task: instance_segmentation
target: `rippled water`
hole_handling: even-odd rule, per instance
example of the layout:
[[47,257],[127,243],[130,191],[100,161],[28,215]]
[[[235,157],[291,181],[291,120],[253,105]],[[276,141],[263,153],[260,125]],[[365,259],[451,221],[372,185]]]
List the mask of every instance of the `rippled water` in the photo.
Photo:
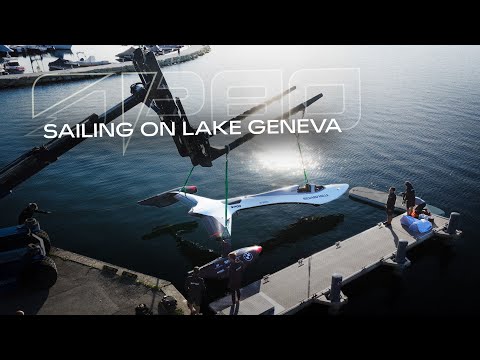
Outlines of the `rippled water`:
[[[465,236],[452,248],[430,242],[413,251],[410,256],[414,263],[401,281],[384,268],[344,289],[351,298],[345,313],[358,314],[478,314],[476,303],[480,300],[475,284],[480,283],[480,269],[477,265],[480,248],[475,229],[480,209],[479,178],[480,48],[448,46],[416,47],[403,46],[247,47],[212,46],[212,52],[194,61],[165,69],[167,81],[178,96],[189,95],[183,102],[194,124],[202,120],[222,120],[228,118],[221,95],[230,84],[251,86],[257,77],[251,72],[224,77],[220,71],[274,69],[283,77],[264,75],[272,96],[288,85],[288,80],[296,71],[307,68],[359,68],[361,83],[361,120],[355,128],[341,133],[300,136],[309,177],[321,183],[346,183],[385,190],[392,185],[401,190],[406,179],[414,184],[418,195],[447,212],[458,211],[462,214]],[[182,290],[185,273],[202,258],[198,251],[180,246],[171,235],[148,236],[156,226],[192,220],[181,205],[160,209],[137,206],[136,201],[151,195],[183,184],[191,166],[188,159],[178,157],[171,138],[142,138],[136,132],[123,155],[122,139],[89,139],[19,187],[12,195],[0,201],[0,226],[15,223],[18,212],[33,199],[53,214],[39,217],[42,226],[48,230],[56,246],[169,280]],[[234,244],[238,247],[266,243],[270,244],[259,262],[247,272],[245,282],[252,281],[368,228],[384,220],[384,211],[351,200],[346,196],[320,208],[296,205],[261,208],[242,212],[233,219]],[[261,136],[230,154],[230,195],[235,196],[269,190],[279,186],[302,183],[303,176],[294,135]],[[23,88],[0,91],[0,167],[26,150],[44,142],[41,131],[24,136],[44,123],[45,115],[32,120],[32,89]],[[118,101],[138,77],[131,75],[124,77],[114,76],[103,81],[100,89],[107,90],[104,95],[97,92],[58,114],[59,122],[75,123],[93,112],[102,113],[104,98],[108,107]],[[195,168],[190,183],[198,186],[200,195],[217,198],[224,197],[224,162],[220,159],[212,168]],[[35,103],[40,111],[90,83],[82,81],[42,86],[35,91]],[[293,240],[283,232],[288,226],[307,214],[326,218],[318,234],[306,234]],[[203,228],[184,234],[186,239],[216,250],[216,244],[207,240]],[[317,106],[337,107],[339,98],[330,95],[338,91],[321,85],[324,97]],[[301,97],[308,82],[299,78],[298,89]],[[137,109],[126,115],[126,121],[136,121]],[[219,145],[231,140],[224,137],[213,141]],[[249,105],[239,105],[236,114]],[[279,107],[270,110],[277,115]],[[147,119],[143,112],[139,121]]]

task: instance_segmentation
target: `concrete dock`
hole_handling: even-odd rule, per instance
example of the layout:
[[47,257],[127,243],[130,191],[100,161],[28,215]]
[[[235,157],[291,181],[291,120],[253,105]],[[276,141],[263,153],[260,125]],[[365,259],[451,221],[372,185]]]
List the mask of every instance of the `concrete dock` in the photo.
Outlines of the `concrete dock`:
[[[114,63],[106,65],[54,71],[31,73],[4,75],[0,76],[0,89],[27,86],[32,86],[36,81],[36,85],[52,83],[79,80],[93,78],[110,74],[120,74],[126,72],[135,72],[134,66],[132,61],[118,63]],[[165,55],[160,55],[156,57],[161,67],[164,67],[181,63],[195,59],[211,51],[209,45],[192,45],[178,55],[176,51]]]
[[56,284],[48,290],[33,292],[27,289],[19,287],[12,290],[1,290],[0,315],[14,314],[18,310],[23,310],[26,315],[135,315],[135,307],[144,302],[152,311],[154,315],[162,315],[167,313],[160,302],[164,295],[173,296],[177,301],[176,315],[190,314],[185,299],[181,294],[170,282],[136,272],[60,249],[52,248],[50,256],[55,260],[58,272],[58,278]]
[[[381,265],[390,265],[401,269],[410,263],[405,256],[406,250],[415,246],[430,238],[438,236],[449,237],[444,228],[450,220],[442,216],[434,215],[433,230],[424,234],[412,233],[400,223],[401,216],[394,217],[391,227],[386,227],[381,223],[371,228],[297,262],[273,274],[265,276],[261,279],[245,287],[241,291],[242,296],[239,306],[232,306],[230,295],[213,302],[209,306],[217,315],[254,315],[267,314],[271,315],[292,314],[313,302],[325,303],[333,308],[337,308],[348,300],[341,292],[340,287]],[[403,259],[397,258],[397,245],[402,242],[403,252]]]

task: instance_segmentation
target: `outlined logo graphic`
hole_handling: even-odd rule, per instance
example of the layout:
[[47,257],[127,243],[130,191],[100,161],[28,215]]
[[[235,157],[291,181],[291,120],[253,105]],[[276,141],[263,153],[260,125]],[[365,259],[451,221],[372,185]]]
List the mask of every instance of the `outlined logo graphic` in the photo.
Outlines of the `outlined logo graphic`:
[[305,118],[317,118],[326,117],[335,118],[343,131],[353,129],[359,124],[361,117],[361,85],[360,68],[310,68],[296,71],[289,77],[289,86],[303,84],[304,94],[305,100],[317,93],[322,92],[323,96],[322,101],[306,109],[305,114]]
[[[55,123],[61,117],[61,113],[66,113],[68,109],[80,104],[85,101],[95,99],[101,112],[105,112],[107,108],[106,90],[101,88],[100,84],[113,75],[112,73],[97,73],[93,74],[77,73],[72,74],[44,74],[40,76],[34,81],[31,91],[31,98],[32,120],[43,120],[41,125],[28,132],[25,136],[35,136],[42,132],[45,125]],[[47,77],[68,77],[69,81],[73,77],[84,78],[89,75],[92,77],[93,81],[89,83],[70,94],[59,94],[55,97],[42,90],[38,84],[43,79]],[[52,97],[53,99],[60,98],[52,103],[51,102]],[[89,114],[81,114],[86,118]],[[60,124],[62,127],[64,124]]]
[[[258,104],[288,88],[297,87],[296,91],[292,92],[290,96],[280,100],[279,107],[285,109],[285,103],[291,108],[297,105],[299,101],[305,101],[320,93],[324,94],[322,100],[309,106],[303,114],[297,115],[306,118],[313,118],[319,120],[326,118],[335,119],[340,125],[342,131],[352,129],[361,121],[361,87],[360,68],[310,68],[296,71],[288,77],[288,82],[284,82],[284,72],[280,69],[230,70],[222,71],[214,75],[210,86],[211,96],[211,121],[220,116],[226,118],[236,116],[247,108]],[[264,115],[268,110],[268,106],[255,114],[259,116]]]
[[[101,82],[115,74],[112,73],[73,73],[69,74],[44,74],[35,79],[31,89],[32,99],[32,120],[42,115],[51,110],[56,109],[55,113],[58,113],[74,104],[82,100],[94,92],[99,92],[106,93],[104,89],[102,90],[91,90],[93,88]],[[52,77],[58,78],[65,77],[66,81],[75,80],[71,78],[77,77],[80,79],[91,77],[94,81],[82,87],[73,93],[51,104],[44,109],[39,109],[36,92],[38,83],[43,79],[47,78]],[[104,110],[106,110],[106,104],[104,101]]]
[[[282,92],[283,76],[283,72],[279,69],[262,69],[260,70],[224,70],[217,73],[213,76],[210,86],[211,112],[211,121],[230,118],[236,116],[249,108],[257,105]],[[266,109],[262,109],[255,114],[260,115],[265,114]],[[282,103],[283,99],[279,101]]]
[[[131,111],[130,115],[137,113],[132,123],[126,122],[124,100],[131,95],[127,90],[132,80],[142,74],[152,75],[154,80],[158,74],[145,72],[124,72],[120,74],[121,80],[119,84],[115,86],[105,81],[116,74],[110,73],[91,73],[45,74],[38,77],[33,84],[31,89],[32,99],[32,119],[42,123],[27,133],[26,136],[44,135],[45,127],[51,124],[61,129],[65,125],[74,126],[94,112],[101,118],[109,110],[109,106],[121,105],[122,112],[119,116],[122,124],[126,123],[132,126],[131,135],[123,136],[123,153],[124,155],[139,122],[150,117],[155,118],[155,125],[163,122],[153,110],[140,101],[139,106],[135,111]],[[173,85],[169,88],[179,100],[187,103],[186,116],[193,116],[199,113],[205,106],[205,88],[203,80],[197,73],[190,71],[170,71],[165,73],[172,81]],[[90,79],[93,81],[79,87],[73,86],[73,92],[68,94],[68,89],[65,93],[57,92],[52,96],[40,86],[45,77],[66,78],[65,83],[71,83],[72,77],[77,77],[81,79]],[[145,99],[150,97],[153,89],[147,88],[145,94]],[[152,98],[160,107],[163,99]],[[80,113],[84,109],[94,109],[90,112]],[[108,101],[109,98],[115,99],[114,103]],[[169,114],[165,114],[163,118],[168,118]]]
[[[30,126],[26,136],[38,135],[43,129],[44,137],[48,139],[69,135],[73,137],[88,137],[117,136],[122,137],[122,149],[124,156],[137,128],[144,137],[175,136],[172,129],[180,130],[177,122],[186,120],[178,115],[180,111],[193,122],[195,131],[189,130],[187,134],[184,125],[183,136],[196,135],[200,132],[212,132],[204,119],[210,118],[214,130],[219,120],[225,121],[244,113],[247,109],[257,108],[246,122],[231,123],[231,133],[225,135],[243,135],[249,132],[255,135],[264,133],[277,134],[275,121],[289,125],[288,129],[297,129],[291,124],[286,124],[286,120],[299,121],[298,129],[288,131],[301,133],[300,121],[311,122],[315,133],[321,133],[325,124],[336,123],[331,128],[340,132],[355,128],[361,120],[360,68],[313,68],[297,70],[286,79],[283,69],[223,70],[214,74],[208,87],[201,75],[192,71],[166,71],[158,82],[157,72],[124,72],[117,76],[112,73],[87,73],[45,74],[38,77],[32,87],[32,120],[38,121],[34,129]],[[54,90],[37,86],[42,79],[50,76],[71,78],[77,76],[83,79],[94,78],[76,85],[66,85]],[[95,122],[102,130],[109,126],[110,130],[105,130],[106,135],[92,136],[79,130],[81,122],[93,114],[98,114],[100,121]],[[292,113],[291,119],[269,120],[295,106],[320,96],[322,101],[309,102],[308,108]],[[138,76],[145,74],[154,75],[148,81],[150,85],[146,90],[138,81]],[[268,127],[254,128],[255,122],[269,122]],[[158,84],[159,89],[151,89],[152,84]],[[169,91],[166,96],[162,89],[167,87]],[[115,118],[120,118],[120,122],[112,123]],[[267,102],[271,98],[275,98],[275,102]],[[324,132],[331,130],[329,124]],[[146,106],[153,102],[155,106]]]
[[253,255],[249,252],[248,252],[244,254],[243,255],[244,260],[248,261],[249,262],[253,259]]

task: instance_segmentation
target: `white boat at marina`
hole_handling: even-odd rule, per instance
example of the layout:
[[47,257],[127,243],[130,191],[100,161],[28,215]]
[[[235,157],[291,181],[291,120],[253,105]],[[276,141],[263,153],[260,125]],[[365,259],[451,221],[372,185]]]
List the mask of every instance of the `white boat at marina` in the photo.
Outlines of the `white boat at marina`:
[[44,45],[46,46],[50,49],[55,50],[71,50],[72,45]]
[[[76,56],[80,59],[77,61],[68,60],[60,58],[48,64],[50,72],[51,71],[68,69],[79,68],[96,66],[103,65],[107,65],[111,63],[105,60],[101,61],[97,61],[94,56],[86,57],[85,53],[79,51]],[[80,57],[79,54],[83,54],[84,57]]]
[[111,62],[104,60],[97,61],[95,57],[96,56],[90,56],[86,57],[85,53],[81,52],[77,52],[77,58],[79,54],[83,54],[85,56],[79,58],[79,61],[70,61],[71,64],[75,64],[79,67],[88,67],[92,66],[107,65]]
[[135,47],[131,46],[131,47],[124,51],[120,53],[115,55],[117,57],[117,61],[122,62],[128,61],[132,61],[134,52],[136,49]]
[[11,49],[18,53],[24,53],[33,52],[42,53],[47,52],[48,48],[46,45],[10,45]]

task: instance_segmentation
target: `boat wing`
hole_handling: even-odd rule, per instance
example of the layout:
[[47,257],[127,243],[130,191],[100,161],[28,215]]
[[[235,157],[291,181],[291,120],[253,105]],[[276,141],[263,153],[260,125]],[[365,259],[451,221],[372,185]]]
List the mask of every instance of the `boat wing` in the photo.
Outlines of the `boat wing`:
[[225,224],[225,205],[220,201],[198,196],[193,194],[197,192],[197,187],[193,186],[187,186],[184,188],[175,188],[140,201],[137,203],[144,206],[166,207],[175,203],[179,202],[190,208],[189,215],[196,217],[201,219],[210,237],[227,239],[230,238],[231,230],[231,222],[232,212],[228,210],[226,227]]
[[224,240],[230,238],[231,230],[231,221],[228,222],[227,227],[224,226],[224,222],[220,219],[215,217],[194,213],[190,213],[191,216],[196,217],[200,219],[208,234],[209,238],[212,238],[216,240]]
[[336,200],[348,190],[349,184],[333,184],[317,186],[312,184],[308,191],[300,191],[301,189],[298,185],[294,185],[266,192],[237,198],[228,199],[229,209],[232,214],[238,211],[246,209],[264,206],[280,204],[300,204],[321,205]]
[[171,205],[175,203],[180,202],[186,206],[191,208],[197,205],[199,197],[190,194],[196,193],[197,189],[195,186],[188,186],[184,188],[175,188],[148,198],[137,202],[139,204],[145,206],[153,206],[161,208]]
[[210,237],[229,238],[231,234],[232,212],[227,208],[227,221],[225,221],[225,205],[220,201],[207,198],[198,197],[198,204],[189,211],[189,215],[202,219],[202,221],[208,232]]

